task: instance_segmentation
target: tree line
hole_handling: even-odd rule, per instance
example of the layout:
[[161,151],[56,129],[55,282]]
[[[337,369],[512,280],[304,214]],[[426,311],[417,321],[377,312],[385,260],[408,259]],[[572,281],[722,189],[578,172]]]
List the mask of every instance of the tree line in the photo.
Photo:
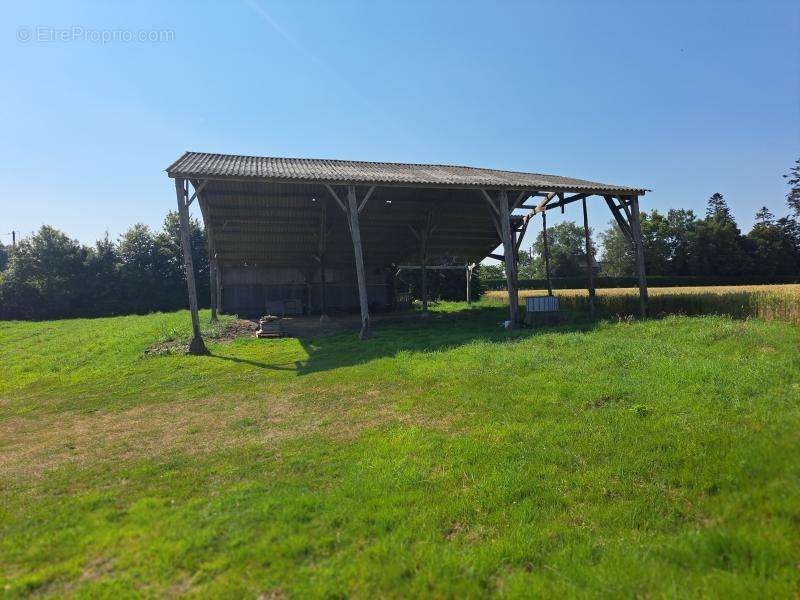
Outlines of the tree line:
[[[155,231],[141,223],[133,225],[115,242],[107,235],[92,246],[83,245],[51,226],[44,225],[34,234],[23,239],[14,247],[0,247],[0,319],[48,319],[60,317],[86,317],[176,310],[188,306],[178,215],[174,210],[166,216],[161,230]],[[190,222],[190,236],[198,296],[201,303],[209,299],[209,268],[204,228],[193,218]]]
[[[174,310],[188,306],[177,212],[168,213],[159,232],[143,224],[135,224],[114,242],[107,235],[92,246],[83,245],[54,228],[46,225],[13,247],[0,245],[0,319],[47,319],[61,317],[114,315]],[[692,210],[670,209],[665,215],[655,210],[642,213],[641,223],[647,274],[653,276],[746,277],[800,277],[800,158],[786,177],[789,188],[786,199],[790,214],[777,218],[764,207],[758,210],[754,227],[743,235],[721,193],[710,197],[704,218],[698,218]],[[552,277],[574,277],[586,275],[586,254],[583,228],[572,222],[564,222],[548,228],[550,267]],[[635,259],[632,247],[613,220],[610,227],[598,235],[603,247],[602,260],[596,262],[597,247],[591,243],[592,261],[599,276],[624,277],[635,274]],[[198,299],[205,306],[209,300],[209,267],[204,228],[196,219],[190,219],[190,235]],[[429,272],[430,298],[464,298],[464,273],[460,272]],[[530,251],[520,252],[519,279],[536,279],[545,277],[543,236],[540,231]],[[482,287],[477,275],[484,280],[504,277],[501,266],[481,265],[474,280],[473,294],[479,294]],[[412,294],[419,287],[414,274],[409,274]]]
[[[743,277],[754,276],[770,278],[800,276],[800,158],[786,177],[789,188],[786,199],[789,213],[779,219],[764,206],[755,213],[755,226],[746,234],[742,233],[722,194],[716,192],[708,200],[704,218],[699,218],[692,210],[671,209],[664,214],[655,209],[641,212],[641,226],[647,276]],[[551,277],[574,277],[586,275],[586,252],[583,228],[570,220],[547,228]],[[595,273],[606,277],[625,277],[635,275],[635,257],[633,247],[614,220],[609,227],[598,235],[604,252],[598,262],[596,243],[589,246]],[[520,280],[545,278],[544,243],[543,235],[540,231],[530,250],[520,253],[518,271]],[[502,265],[483,265],[484,278],[503,278]]]

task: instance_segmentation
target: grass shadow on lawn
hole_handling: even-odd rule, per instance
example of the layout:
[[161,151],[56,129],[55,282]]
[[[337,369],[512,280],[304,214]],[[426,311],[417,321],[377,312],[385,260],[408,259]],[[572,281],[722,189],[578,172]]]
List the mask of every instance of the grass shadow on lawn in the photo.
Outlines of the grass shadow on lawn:
[[371,339],[362,342],[352,331],[308,338],[297,338],[308,358],[302,361],[295,361],[291,367],[287,363],[275,364],[213,353],[214,357],[248,364],[269,370],[295,370],[298,375],[303,375],[366,363],[403,352],[434,352],[478,342],[507,343],[537,335],[555,332],[586,332],[594,329],[598,323],[578,318],[559,325],[518,329],[510,332],[502,328],[502,323],[507,317],[507,308],[502,306],[484,306],[452,312],[435,312],[427,319],[403,317],[396,320],[386,319],[374,325]]

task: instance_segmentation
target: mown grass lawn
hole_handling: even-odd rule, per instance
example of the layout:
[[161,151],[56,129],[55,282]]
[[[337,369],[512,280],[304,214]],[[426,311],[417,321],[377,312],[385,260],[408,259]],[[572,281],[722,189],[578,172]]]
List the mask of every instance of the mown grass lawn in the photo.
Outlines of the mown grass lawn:
[[445,305],[430,321],[379,324],[373,340],[361,344],[351,332],[302,341],[242,339],[209,345],[212,357],[146,356],[143,351],[157,340],[187,334],[187,313],[0,325],[0,584],[5,595],[99,596],[320,597],[424,596],[455,597],[557,595],[586,596],[797,596],[800,569],[800,330],[792,325],[709,317],[576,324],[507,334],[496,325],[507,313],[484,303],[467,314]]

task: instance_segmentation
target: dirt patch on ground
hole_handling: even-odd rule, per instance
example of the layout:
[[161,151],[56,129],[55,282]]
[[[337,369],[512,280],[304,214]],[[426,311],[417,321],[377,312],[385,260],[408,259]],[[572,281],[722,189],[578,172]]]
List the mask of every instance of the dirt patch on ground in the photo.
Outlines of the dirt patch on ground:
[[364,430],[392,423],[440,429],[449,425],[422,413],[398,411],[393,402],[377,392],[365,391],[340,396],[336,402],[312,402],[289,391],[282,391],[279,395],[218,397],[144,405],[122,411],[75,412],[31,417],[14,417],[0,421],[0,472],[10,478],[42,476],[49,470],[67,464],[94,466],[110,462],[116,464],[169,453],[201,454],[254,443],[273,449],[282,441],[318,432],[335,439],[353,439]]
[[[231,319],[224,324],[220,329],[211,335],[205,334],[206,340],[214,342],[230,342],[238,338],[254,336],[258,327],[257,322],[244,319]],[[188,340],[178,339],[157,342],[146,349],[144,354],[155,356],[185,351],[188,344]]]

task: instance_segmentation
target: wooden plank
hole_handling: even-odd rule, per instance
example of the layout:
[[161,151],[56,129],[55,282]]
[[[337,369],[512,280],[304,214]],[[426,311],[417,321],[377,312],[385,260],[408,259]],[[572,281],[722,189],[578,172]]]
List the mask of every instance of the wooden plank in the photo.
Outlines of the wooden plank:
[[186,203],[187,193],[184,179],[175,178],[175,183],[179,216],[179,222],[188,294],[193,334],[188,350],[190,354],[199,355],[209,354],[203,341],[200,330],[197,298],[189,232],[189,222],[188,207]]

